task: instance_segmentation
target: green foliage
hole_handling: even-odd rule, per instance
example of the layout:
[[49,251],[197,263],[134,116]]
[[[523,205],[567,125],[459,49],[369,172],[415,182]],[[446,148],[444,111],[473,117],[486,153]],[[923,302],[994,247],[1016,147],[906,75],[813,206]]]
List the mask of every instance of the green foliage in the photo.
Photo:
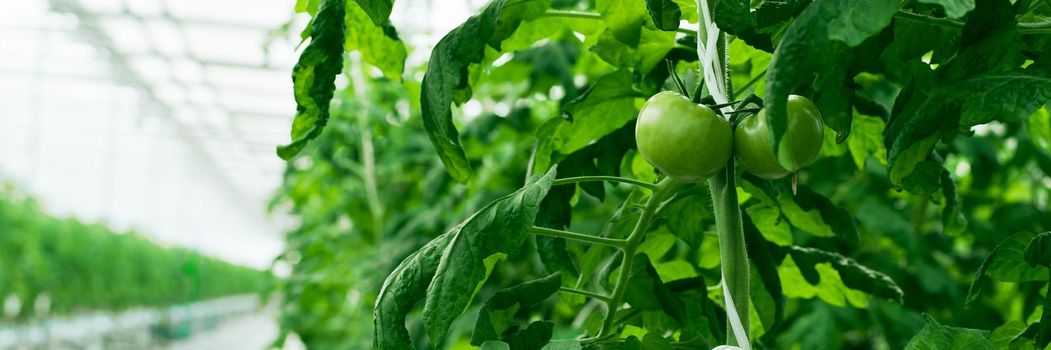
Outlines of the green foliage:
[[472,94],[467,78],[469,65],[481,63],[485,56],[486,45],[499,50],[501,43],[515,31],[521,22],[539,17],[550,4],[550,0],[532,0],[512,1],[498,0],[487,5],[480,15],[474,16],[442,38],[434,48],[421,88],[420,100],[423,121],[433,144],[446,167],[455,180],[465,182],[471,174],[471,166],[460,143],[459,134],[453,122],[450,106],[451,102],[464,103]]
[[71,218],[58,218],[45,213],[33,199],[24,197],[9,187],[0,187],[0,276],[0,296],[18,298],[22,304],[15,320],[24,320],[36,316],[35,304],[41,297],[50,300],[50,314],[65,314],[89,311],[112,311],[143,307],[169,306],[229,295],[262,292],[266,285],[272,283],[267,273],[235,265],[183,249],[163,248],[134,232],[116,232],[100,224],[87,224]]
[[727,109],[767,108],[776,139],[786,130],[785,102],[789,93],[815,100],[828,128],[819,160],[790,177],[765,181],[738,169],[724,169],[713,185],[671,183],[636,151],[634,124],[640,106],[651,95],[685,85],[696,100],[712,104],[698,75],[698,7],[694,1],[493,1],[440,40],[425,67],[400,68],[395,36],[375,36],[388,14],[384,2],[357,2],[356,18],[374,32],[344,49],[361,51],[362,62],[382,68],[382,77],[355,66],[348,70],[353,85],[336,98],[328,131],[291,162],[274,209],[286,206],[303,221],[288,237],[293,276],[284,285],[283,329],[297,334],[312,348],[451,349],[710,349],[729,342],[722,284],[733,297],[747,294],[748,328],[755,349],[921,349],[1044,348],[1051,340],[1047,293],[1049,244],[1044,232],[1051,228],[1049,177],[1051,173],[1051,54],[1051,6],[1044,1],[714,0],[706,4],[716,25],[731,35],[715,50],[726,55],[732,99],[750,101]]
[[333,95],[335,76],[342,70],[342,57],[345,33],[345,0],[324,0],[312,22],[310,30],[311,42],[303,52],[292,73],[297,112],[291,131],[292,143],[278,147],[278,156],[287,160],[300,152],[309,140],[316,138],[321,132],[328,121],[329,115],[329,103]]

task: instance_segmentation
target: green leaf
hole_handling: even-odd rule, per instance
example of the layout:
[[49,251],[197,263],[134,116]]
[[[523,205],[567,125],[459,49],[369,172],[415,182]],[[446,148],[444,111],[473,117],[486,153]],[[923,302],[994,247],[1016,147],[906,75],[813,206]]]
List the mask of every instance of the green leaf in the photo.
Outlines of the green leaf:
[[783,261],[778,269],[785,297],[811,299],[816,297],[833,306],[844,307],[850,305],[856,308],[865,308],[869,304],[865,293],[849,288],[845,286],[839,273],[828,263],[820,263],[808,267],[798,265],[793,257],[789,255]]
[[458,132],[454,124],[450,105],[456,96],[460,102],[470,96],[470,88],[468,80],[468,69],[470,64],[482,62],[485,56],[485,48],[486,44],[499,50],[500,43],[511,35],[522,21],[535,19],[543,14],[543,10],[550,6],[550,0],[519,0],[515,1],[497,0],[487,5],[479,15],[473,16],[440,40],[432,52],[428,67],[421,86],[421,102],[422,116],[426,130],[440,157],[452,177],[459,182],[465,182],[471,175],[471,165],[460,143]]
[[1015,18],[1010,3],[1006,1],[980,1],[963,29],[962,46],[957,54],[936,70],[935,81],[915,83],[909,94],[901,93],[891,120],[887,126],[885,143],[888,149],[889,175],[892,184],[901,188],[903,181],[930,152],[941,137],[952,136],[959,130],[967,130],[973,126],[995,120],[1011,123],[1019,121],[1031,115],[1051,97],[1051,72],[1036,65],[1021,69],[1024,58],[1021,53],[1022,43],[1017,32]]
[[540,149],[551,149],[563,154],[569,154],[586,146],[596,140],[611,133],[635,118],[637,112],[636,103],[646,96],[632,88],[632,74],[626,70],[620,70],[601,77],[586,91],[579,97],[565,106],[564,110],[571,116],[571,120],[560,123],[550,135],[541,135],[543,144]]
[[[402,74],[407,53],[405,46],[398,38],[395,29],[389,23],[372,25],[365,21],[367,9],[363,9],[356,6],[350,6],[346,12],[346,24],[344,48],[347,51],[359,51],[363,61],[379,68],[385,76],[393,80],[400,80]],[[352,74],[363,74],[360,72],[352,72]],[[388,16],[390,11],[388,6],[387,12]],[[358,1],[359,5],[364,1]]]
[[[854,218],[848,211],[837,206],[826,197],[818,193],[811,190],[809,186],[799,185],[797,194],[794,198],[794,202],[803,210],[809,212],[815,211],[820,214],[820,220],[824,224],[821,228],[829,228],[834,234],[838,238],[849,247],[856,247],[859,240],[859,236]],[[795,221],[792,221],[792,216],[789,216],[789,220],[795,225]],[[783,202],[782,208],[788,208]]]
[[942,222],[946,231],[953,232],[959,232],[966,228],[967,224],[967,220],[962,209],[962,202],[956,188],[956,186],[948,171],[942,169],[941,174],[942,193],[945,203],[942,215]]
[[[890,23],[894,11],[886,12],[887,6],[895,7],[898,1],[882,0],[866,0],[861,2],[850,0],[817,0],[805,9],[788,29],[774,53],[767,72],[766,98],[765,102],[775,140],[775,148],[780,146],[780,141],[787,128],[787,96],[806,85],[816,81],[815,90],[822,93],[816,101],[828,126],[837,131],[837,142],[843,142],[849,133],[851,113],[848,88],[849,79],[847,65],[854,59],[851,47],[859,46],[858,57],[878,56],[878,53],[866,54],[862,42],[878,33]],[[858,6],[881,10],[876,13],[854,11]]]
[[278,156],[287,161],[299,153],[309,141],[319,136],[328,121],[330,102],[333,96],[335,87],[335,77],[341,72],[343,60],[345,0],[324,0],[311,24],[311,42],[303,52],[293,69],[292,75],[294,95],[297,105],[297,112],[291,128],[291,143],[277,147]]
[[929,97],[911,116],[899,118],[901,125],[893,135],[888,127],[888,138],[891,142],[888,153],[891,182],[900,186],[906,176],[912,173],[916,167],[934,147],[939,132],[944,129],[949,130],[965,129],[997,119],[1007,122],[1017,122],[1033,114],[1051,97],[1051,74],[1030,70],[1012,72],[984,74],[930,92]]
[[986,336],[986,332],[979,330],[944,326],[940,324],[928,315],[925,315],[926,320],[926,324],[917,335],[912,338],[906,346],[904,350],[994,350],[992,342]]
[[510,342],[510,349],[515,350],[541,350],[551,339],[554,327],[554,323],[549,321],[533,321],[528,327],[512,336]]
[[493,340],[501,340],[501,336],[514,325],[514,315],[520,310],[530,308],[546,299],[558,291],[561,284],[561,273],[557,272],[543,278],[523,283],[512,287],[499,290],[484,304],[476,321],[470,343],[475,346]]
[[1029,232],[1020,232],[1004,240],[986,259],[992,259],[988,267],[988,275],[993,279],[1004,282],[1022,282],[1046,280],[1048,269],[1043,266],[1031,266],[1026,261],[1025,252],[1031,243],[1037,235]]
[[975,0],[918,0],[919,3],[923,3],[937,5],[941,6],[945,11],[948,18],[957,19],[961,18],[975,8]]
[[[873,270],[837,253],[829,252],[817,249],[791,246],[788,253],[794,258],[804,276],[818,276],[814,269],[816,264],[828,263],[838,272],[845,286],[875,296],[896,301],[900,303],[903,297],[903,292],[890,277],[880,272]],[[816,284],[810,277],[807,278],[812,284]]]
[[685,316],[683,303],[661,280],[656,270],[650,262],[649,258],[645,253],[641,253],[636,256],[630,271],[630,283],[625,291],[624,300],[634,308],[653,311],[663,311],[676,320],[682,322]]
[[[784,317],[785,300],[777,267],[779,263],[772,253],[768,242],[763,238],[758,229],[751,219],[749,215],[742,215],[742,222],[748,256],[755,268],[755,272],[759,276],[763,289],[771,298],[774,308],[772,316],[772,322],[764,322],[764,327],[768,333],[778,328]],[[758,302],[755,308],[759,308]]]
[[425,297],[428,285],[434,276],[443,252],[451,239],[452,234],[445,234],[436,238],[406,258],[388,275],[379,293],[374,311],[374,321],[375,325],[373,347],[382,350],[396,350],[413,348],[409,333],[405,326],[406,316],[417,302]]
[[780,246],[787,246],[793,243],[792,229],[788,224],[787,220],[782,219],[780,210],[776,206],[762,205],[754,205],[747,208],[746,212],[765,240]]
[[706,229],[714,224],[714,218],[711,212],[711,200],[705,186],[694,186],[688,189],[680,191],[672,200],[658,210],[657,215],[665,220],[668,230],[677,237],[681,239],[695,249],[699,249],[703,240]]
[[857,168],[863,170],[867,158],[871,156],[882,164],[887,164],[886,155],[886,151],[882,141],[884,132],[885,124],[882,119],[859,114],[855,114],[852,121],[851,132],[852,137],[847,138],[848,148]]
[[666,31],[674,31],[678,29],[682,16],[682,11],[678,4],[671,0],[646,0],[646,6],[654,23],[658,29]]
[[629,46],[634,47],[639,45],[642,28],[645,21],[645,4],[639,0],[596,0],[595,7],[601,15],[607,26],[614,37],[621,42]]
[[390,23],[389,19],[393,6],[393,0],[354,0],[367,14],[374,24],[375,26],[382,27],[386,26]]
[[840,5],[837,9],[844,10],[828,22],[828,35],[830,39],[841,41],[852,47],[860,45],[866,39],[878,33],[890,24],[894,14],[898,8],[898,1],[892,0],[855,0],[850,2],[845,6]]
[[1005,239],[990,252],[978,269],[968,291],[965,301],[965,305],[972,303],[982,291],[983,281],[987,274],[996,279],[1007,282],[1019,282],[1037,280],[1046,275],[1047,269],[1043,267],[1030,268],[1025,262],[1023,251],[1036,235],[1030,232],[1018,232]]
[[1035,236],[1029,243],[1024,252],[1024,260],[1031,266],[1036,266],[1051,267],[1051,231],[1048,231]]
[[443,339],[451,324],[469,305],[477,289],[487,276],[487,270],[484,261],[495,254],[503,253],[513,257],[530,234],[526,231],[533,223],[541,202],[555,177],[555,167],[542,177],[535,177],[519,190],[488,204],[465,221],[448,232],[449,240],[428,289],[423,314],[428,336],[436,343]]
[[1011,342],[1017,337],[1024,332],[1027,327],[1024,322],[1016,320],[1012,320],[993,330],[989,337],[990,340],[996,349],[1008,349]]

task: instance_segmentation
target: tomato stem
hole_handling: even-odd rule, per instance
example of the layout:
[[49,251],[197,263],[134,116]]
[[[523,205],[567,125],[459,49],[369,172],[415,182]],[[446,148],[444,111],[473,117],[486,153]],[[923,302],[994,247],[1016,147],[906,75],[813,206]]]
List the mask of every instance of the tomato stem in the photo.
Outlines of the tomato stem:
[[[709,179],[709,185],[712,198],[719,244],[720,262],[723,281],[726,285],[737,312],[747,334],[749,322],[749,282],[750,274],[740,209],[738,201],[734,169],[734,159],[731,157],[723,171]],[[727,327],[727,341],[729,345],[738,345],[730,327]]]
[[568,231],[547,228],[536,226],[528,228],[528,232],[539,235],[562,238],[575,241],[609,246],[622,249],[626,247],[628,241],[623,239],[617,239],[590,235]]
[[622,250],[624,255],[616,283],[607,305],[607,310],[602,327],[599,333],[599,338],[609,335],[613,328],[616,311],[623,302],[624,295],[630,280],[630,276],[636,255],[636,251],[643,239],[655,216],[657,207],[662,203],[673,196],[684,184],[675,180],[669,176],[660,181],[647,201],[640,216],[628,238],[625,246]]
[[570,177],[557,179],[552,182],[552,186],[563,185],[584,182],[592,182],[605,181],[623,183],[632,185],[652,190],[656,188],[656,185],[642,181],[634,179],[612,176],[580,176],[578,177]]
[[[750,349],[749,339],[749,288],[750,272],[736,185],[735,162],[732,155],[723,170],[708,180],[712,198],[719,244],[721,273],[728,307],[732,304],[733,310],[727,310],[727,328],[726,341],[728,345],[740,346],[744,349]],[[717,103],[726,103],[729,98],[726,94],[734,92],[730,83],[730,73],[727,66],[719,62],[728,62],[725,36],[713,22],[709,7],[709,0],[696,0],[699,19],[700,18],[698,44],[697,50],[706,87]],[[732,313],[736,313],[741,324],[740,335],[734,329]],[[730,116],[733,111],[732,105],[721,108],[725,115]]]
[[609,296],[607,296],[592,292],[584,290],[566,287],[560,287],[559,291],[567,293],[580,295],[608,303],[609,301]]

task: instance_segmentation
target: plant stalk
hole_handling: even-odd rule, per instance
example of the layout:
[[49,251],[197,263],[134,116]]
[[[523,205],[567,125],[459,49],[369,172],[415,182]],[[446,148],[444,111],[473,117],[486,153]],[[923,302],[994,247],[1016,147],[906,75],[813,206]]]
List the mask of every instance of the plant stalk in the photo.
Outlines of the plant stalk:
[[[734,166],[734,160],[731,156],[725,169],[711,178],[708,182],[712,197],[719,245],[721,272],[725,283],[730,293],[730,297],[735,305],[736,309],[747,334],[749,322],[749,291],[750,267],[748,261],[742,222],[735,181]],[[727,327],[727,344],[732,345],[738,345],[730,327]]]
[[[723,170],[709,179],[708,183],[712,197],[719,245],[722,280],[743,326],[743,334],[737,335],[744,339],[749,339],[749,289],[750,271],[736,186],[734,158],[731,156]],[[726,36],[712,23],[709,0],[696,0],[698,15],[700,19],[698,43],[698,55],[701,59],[702,79],[707,78],[704,84],[717,103],[727,103],[719,99],[734,98],[725,94],[734,92],[730,83],[731,78],[727,64]],[[740,345],[736,337],[728,319],[726,344],[736,346]],[[724,115],[730,116],[733,111],[732,105],[723,107]],[[715,32],[709,32],[710,27]],[[713,55],[711,50],[717,50]]]
[[663,202],[675,194],[683,184],[671,178],[667,177],[658,184],[647,201],[639,219],[628,237],[626,246],[622,249],[624,256],[615,286],[607,303],[607,312],[601,329],[597,337],[601,338],[609,335],[614,325],[616,311],[623,302],[625,292],[630,281],[630,276],[635,259],[635,254],[655,216],[657,207]]

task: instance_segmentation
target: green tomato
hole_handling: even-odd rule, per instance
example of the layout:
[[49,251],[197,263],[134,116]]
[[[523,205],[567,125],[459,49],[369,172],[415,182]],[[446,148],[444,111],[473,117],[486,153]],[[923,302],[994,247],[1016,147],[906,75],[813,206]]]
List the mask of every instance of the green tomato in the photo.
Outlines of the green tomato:
[[653,96],[644,104],[637,120],[635,134],[639,152],[653,166],[669,176],[681,181],[690,182],[701,181],[713,175],[724,168],[732,153],[733,141],[733,133],[728,122],[706,106],[693,103],[687,98],[675,92],[662,92]]
[[764,110],[754,116],[747,118],[738,125],[735,132],[735,157],[745,170],[761,178],[772,179],[780,178],[807,166],[817,159],[823,143],[824,134],[822,117],[816,106],[807,98],[796,95],[790,95],[787,102],[788,125],[785,133],[780,142],[780,148],[776,157],[773,151],[773,135],[769,127],[769,120]]

